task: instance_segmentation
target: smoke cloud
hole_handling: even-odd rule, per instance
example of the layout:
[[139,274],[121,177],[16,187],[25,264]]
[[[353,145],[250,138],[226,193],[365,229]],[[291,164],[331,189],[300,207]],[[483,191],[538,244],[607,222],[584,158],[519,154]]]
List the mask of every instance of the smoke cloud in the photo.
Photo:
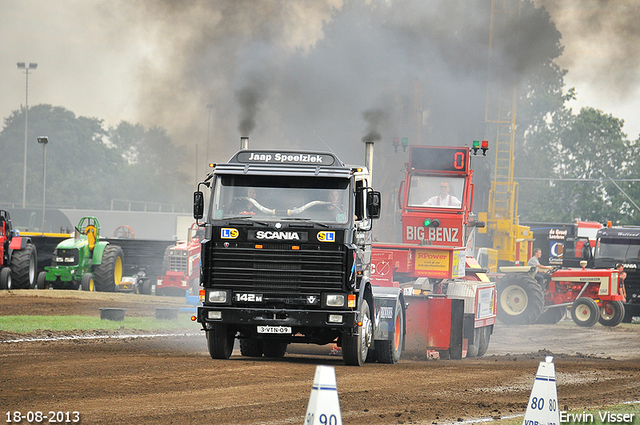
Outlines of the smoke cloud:
[[573,81],[582,82],[604,92],[613,99],[622,100],[637,96],[637,85],[640,75],[640,27],[638,19],[640,15],[640,3],[632,0],[609,1],[601,0],[560,1],[556,0],[535,0],[536,6],[542,6],[548,10],[562,34],[562,43],[570,48],[565,49],[562,55],[557,61],[561,67],[571,69],[570,75]]

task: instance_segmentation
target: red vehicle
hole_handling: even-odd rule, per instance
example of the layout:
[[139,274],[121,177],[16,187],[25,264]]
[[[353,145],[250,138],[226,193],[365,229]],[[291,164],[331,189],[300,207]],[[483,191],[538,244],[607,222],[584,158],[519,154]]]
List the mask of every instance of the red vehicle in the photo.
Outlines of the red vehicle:
[[188,290],[192,295],[198,294],[200,282],[201,240],[198,234],[194,234],[193,226],[189,230],[187,240],[170,246],[166,248],[164,256],[163,269],[166,273],[162,276],[158,276],[155,291],[156,295],[164,295],[185,296],[185,290]]
[[[373,267],[371,279],[377,286],[402,286],[408,306],[406,313],[406,351],[425,354],[429,351],[438,351],[441,357],[455,358],[481,356],[487,351],[496,316],[496,288],[473,257],[476,227],[484,226],[472,216],[474,188],[472,181],[471,157],[481,148],[412,146],[404,180],[401,184],[398,201],[401,207],[402,244],[381,243],[373,244]],[[488,146],[484,145],[481,151],[486,152]]]
[[12,228],[11,220],[9,212],[5,210],[0,210],[0,289],[28,289],[35,288],[37,263],[37,253],[36,248],[30,238],[20,236],[18,232]]

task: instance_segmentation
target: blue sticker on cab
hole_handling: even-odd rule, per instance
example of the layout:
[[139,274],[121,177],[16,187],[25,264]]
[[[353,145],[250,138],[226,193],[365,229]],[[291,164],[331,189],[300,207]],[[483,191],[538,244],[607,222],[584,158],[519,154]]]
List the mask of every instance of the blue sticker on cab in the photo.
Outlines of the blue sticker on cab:
[[322,242],[335,242],[335,232],[333,231],[321,231],[323,232],[318,232],[317,237],[318,240]]
[[239,233],[237,229],[233,228],[221,228],[221,238],[224,239],[235,239],[238,237]]

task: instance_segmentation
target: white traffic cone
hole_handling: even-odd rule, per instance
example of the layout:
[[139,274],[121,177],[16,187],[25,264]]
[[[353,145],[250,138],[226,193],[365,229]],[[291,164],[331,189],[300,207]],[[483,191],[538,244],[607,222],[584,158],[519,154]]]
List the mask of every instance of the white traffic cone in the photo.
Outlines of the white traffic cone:
[[311,393],[304,421],[304,425],[342,425],[336,379],[334,367],[329,366],[317,365],[315,373]]
[[552,356],[547,356],[544,362],[540,362],[534,382],[524,418],[523,425],[560,425],[560,414],[558,404],[555,370]]

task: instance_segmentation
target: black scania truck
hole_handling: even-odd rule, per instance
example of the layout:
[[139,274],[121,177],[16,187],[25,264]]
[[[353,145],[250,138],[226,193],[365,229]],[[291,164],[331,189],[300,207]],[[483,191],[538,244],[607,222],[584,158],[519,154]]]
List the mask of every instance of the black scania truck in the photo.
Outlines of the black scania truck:
[[336,344],[341,347],[345,364],[361,365],[366,361],[397,363],[403,348],[405,331],[404,302],[400,288],[372,287],[370,282],[372,222],[380,215],[380,193],[371,189],[368,168],[346,166],[333,153],[241,149],[226,163],[216,165],[194,194],[194,216],[198,221],[204,217],[205,197],[200,189],[203,184],[210,189],[206,218],[202,224],[206,233],[202,242],[201,293],[202,306],[198,308],[197,319],[202,325],[211,357],[215,359],[229,359],[237,337],[242,356],[283,357],[289,343]]

